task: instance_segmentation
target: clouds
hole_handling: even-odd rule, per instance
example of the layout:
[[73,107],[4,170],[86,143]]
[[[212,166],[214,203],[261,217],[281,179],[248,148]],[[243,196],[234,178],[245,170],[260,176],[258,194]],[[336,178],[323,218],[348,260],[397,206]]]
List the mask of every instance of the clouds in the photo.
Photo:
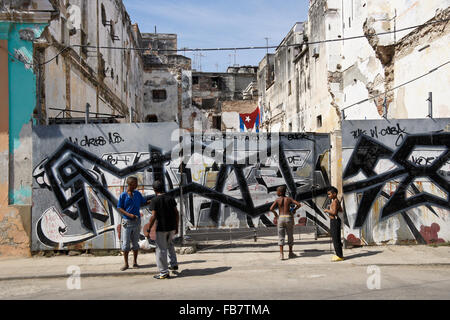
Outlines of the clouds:
[[[264,46],[266,42],[264,38],[269,37],[269,45],[278,45],[296,21],[305,21],[307,14],[308,0],[285,0],[281,1],[265,0],[196,0],[164,0],[123,0],[133,22],[139,23],[141,32],[153,32],[155,24],[159,33],[178,33],[178,47],[201,48],[216,47]],[[217,71],[216,63],[220,65],[219,71],[225,71],[228,64],[234,62],[234,56],[230,57],[235,52],[207,52],[202,59],[202,71]],[[266,50],[254,50],[250,52],[237,52],[236,62],[241,65],[257,65],[264,55]],[[193,59],[193,53],[185,54]]]

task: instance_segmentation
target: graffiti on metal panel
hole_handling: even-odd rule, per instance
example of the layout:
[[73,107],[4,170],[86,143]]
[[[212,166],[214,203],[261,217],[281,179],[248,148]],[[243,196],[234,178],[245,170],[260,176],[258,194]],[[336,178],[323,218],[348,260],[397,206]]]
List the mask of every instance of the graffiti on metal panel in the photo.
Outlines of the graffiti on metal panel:
[[[376,199],[381,196],[386,201],[380,211],[380,219],[384,220],[397,214],[401,214],[418,243],[427,243],[423,236],[424,232],[419,231],[406,211],[422,206],[426,207],[433,215],[438,216],[435,207],[446,209],[450,209],[450,184],[447,179],[449,171],[450,157],[450,133],[444,132],[437,133],[411,134],[404,136],[401,144],[395,151],[364,133],[361,134],[343,174],[344,183],[362,172],[366,178],[362,180],[350,182],[344,185],[344,194],[357,193],[362,194],[359,199],[356,216],[353,228],[360,228],[364,225]],[[443,196],[421,190],[418,186],[417,179],[429,181]],[[383,160],[391,162],[391,169],[381,173],[376,172],[377,165]],[[383,191],[384,186],[391,181],[397,181],[397,188],[389,193]]]

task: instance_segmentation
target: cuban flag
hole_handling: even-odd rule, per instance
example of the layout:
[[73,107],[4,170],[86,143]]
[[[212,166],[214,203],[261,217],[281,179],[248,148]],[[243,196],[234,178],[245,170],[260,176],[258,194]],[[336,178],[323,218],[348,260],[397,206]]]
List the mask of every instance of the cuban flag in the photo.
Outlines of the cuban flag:
[[245,132],[247,128],[248,132],[249,131],[256,127],[256,132],[259,133],[259,129],[261,124],[261,117],[260,108],[258,107],[255,111],[249,114],[239,114],[240,118],[240,128],[241,132]]

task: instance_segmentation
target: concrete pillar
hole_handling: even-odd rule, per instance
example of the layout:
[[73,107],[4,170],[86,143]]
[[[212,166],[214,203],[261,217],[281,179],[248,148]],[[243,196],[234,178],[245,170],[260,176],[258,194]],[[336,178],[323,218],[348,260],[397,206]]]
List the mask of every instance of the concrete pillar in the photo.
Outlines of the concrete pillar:
[[33,68],[33,41],[23,36],[24,31],[32,31],[35,37],[39,37],[46,24],[6,22],[2,21],[0,25],[0,109],[3,113],[0,122],[0,256],[30,256],[31,228],[31,205],[32,171],[31,155],[32,151],[31,138],[31,120],[36,104],[36,78]]
[[[21,217],[22,210],[9,206],[9,194],[10,140],[10,125],[9,121],[10,117],[10,107],[9,60],[8,47],[9,23],[0,23],[0,109],[2,113],[2,117],[0,117],[0,208],[0,256],[30,256],[29,243],[29,235],[24,229]],[[29,217],[31,220],[31,214],[29,213]]]

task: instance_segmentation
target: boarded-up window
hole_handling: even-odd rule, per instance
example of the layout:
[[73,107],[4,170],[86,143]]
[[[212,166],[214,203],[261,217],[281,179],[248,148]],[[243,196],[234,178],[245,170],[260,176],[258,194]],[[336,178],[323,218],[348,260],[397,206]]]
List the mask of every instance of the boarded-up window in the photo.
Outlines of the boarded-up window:
[[167,94],[166,90],[152,90],[152,95],[154,103],[155,102],[161,102],[167,100]]

